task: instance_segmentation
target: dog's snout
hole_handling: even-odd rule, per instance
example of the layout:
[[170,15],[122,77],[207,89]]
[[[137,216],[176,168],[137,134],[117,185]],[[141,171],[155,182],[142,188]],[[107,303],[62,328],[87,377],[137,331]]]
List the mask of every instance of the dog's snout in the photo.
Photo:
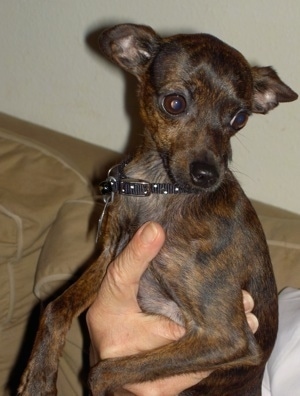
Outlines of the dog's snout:
[[193,183],[202,188],[208,188],[212,186],[217,182],[219,177],[219,173],[214,165],[209,164],[205,162],[203,162],[197,161],[190,164],[190,172]]

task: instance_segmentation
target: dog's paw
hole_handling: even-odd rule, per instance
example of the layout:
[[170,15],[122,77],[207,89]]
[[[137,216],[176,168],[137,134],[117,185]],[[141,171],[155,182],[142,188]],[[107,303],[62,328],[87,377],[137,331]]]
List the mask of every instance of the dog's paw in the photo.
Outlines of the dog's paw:
[[47,372],[47,368],[44,367],[40,369],[29,364],[27,368],[23,374],[20,385],[18,389],[18,395],[23,396],[53,396],[57,395],[56,382],[56,375],[51,375]]

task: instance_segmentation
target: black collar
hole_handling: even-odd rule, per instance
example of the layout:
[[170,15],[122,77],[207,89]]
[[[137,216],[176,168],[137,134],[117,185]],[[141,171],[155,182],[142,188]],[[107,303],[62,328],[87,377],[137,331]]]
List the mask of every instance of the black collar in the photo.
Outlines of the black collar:
[[100,194],[109,196],[115,194],[113,193],[118,193],[122,195],[129,195],[139,197],[146,197],[152,194],[164,194],[162,195],[175,194],[188,193],[188,191],[178,185],[169,183],[152,183],[145,180],[130,178],[126,177],[124,173],[124,169],[128,161],[125,161],[120,164],[115,166],[109,170],[108,174],[107,179],[99,184]]

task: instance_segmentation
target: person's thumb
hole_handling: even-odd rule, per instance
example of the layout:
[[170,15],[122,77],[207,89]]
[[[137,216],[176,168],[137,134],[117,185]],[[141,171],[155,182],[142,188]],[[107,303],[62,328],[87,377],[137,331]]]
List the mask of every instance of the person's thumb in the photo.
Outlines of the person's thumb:
[[100,292],[105,300],[109,300],[109,305],[120,304],[124,306],[128,303],[135,301],[140,279],[142,275],[147,268],[152,259],[157,255],[165,240],[165,235],[163,229],[158,223],[148,222],[143,225],[137,232],[125,248],[115,260],[109,265],[106,276],[100,290]]

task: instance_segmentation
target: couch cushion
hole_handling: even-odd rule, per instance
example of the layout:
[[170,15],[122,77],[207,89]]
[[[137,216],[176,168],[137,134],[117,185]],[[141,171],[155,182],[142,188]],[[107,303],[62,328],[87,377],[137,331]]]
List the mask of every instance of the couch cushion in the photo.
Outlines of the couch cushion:
[[[90,196],[89,182],[72,166],[57,153],[45,146],[11,131],[0,129],[0,275],[0,343],[1,347],[0,360],[0,389],[4,389],[10,375],[13,390],[18,385],[18,369],[23,367],[28,356],[29,349],[34,337],[35,325],[32,321],[34,308],[40,302],[33,292],[38,259],[43,245],[61,207],[68,201],[79,200],[83,197]],[[22,343],[25,336],[27,341]],[[54,271],[56,271],[54,259]]]
[[[58,210],[67,199],[77,199],[90,194],[88,182],[82,175],[72,168],[58,156],[43,146],[6,130],[0,129],[0,248],[1,289],[0,294],[1,313],[0,322],[7,324],[11,321],[18,318],[13,316],[17,308],[22,306],[28,312],[31,308],[31,304],[26,308],[23,299],[30,294],[34,298],[32,293],[34,276],[32,269],[36,267],[36,262],[23,274],[27,279],[16,279],[16,266],[22,266],[29,256],[36,257],[42,246],[49,230],[57,215]],[[17,273],[23,272],[18,269]]]

